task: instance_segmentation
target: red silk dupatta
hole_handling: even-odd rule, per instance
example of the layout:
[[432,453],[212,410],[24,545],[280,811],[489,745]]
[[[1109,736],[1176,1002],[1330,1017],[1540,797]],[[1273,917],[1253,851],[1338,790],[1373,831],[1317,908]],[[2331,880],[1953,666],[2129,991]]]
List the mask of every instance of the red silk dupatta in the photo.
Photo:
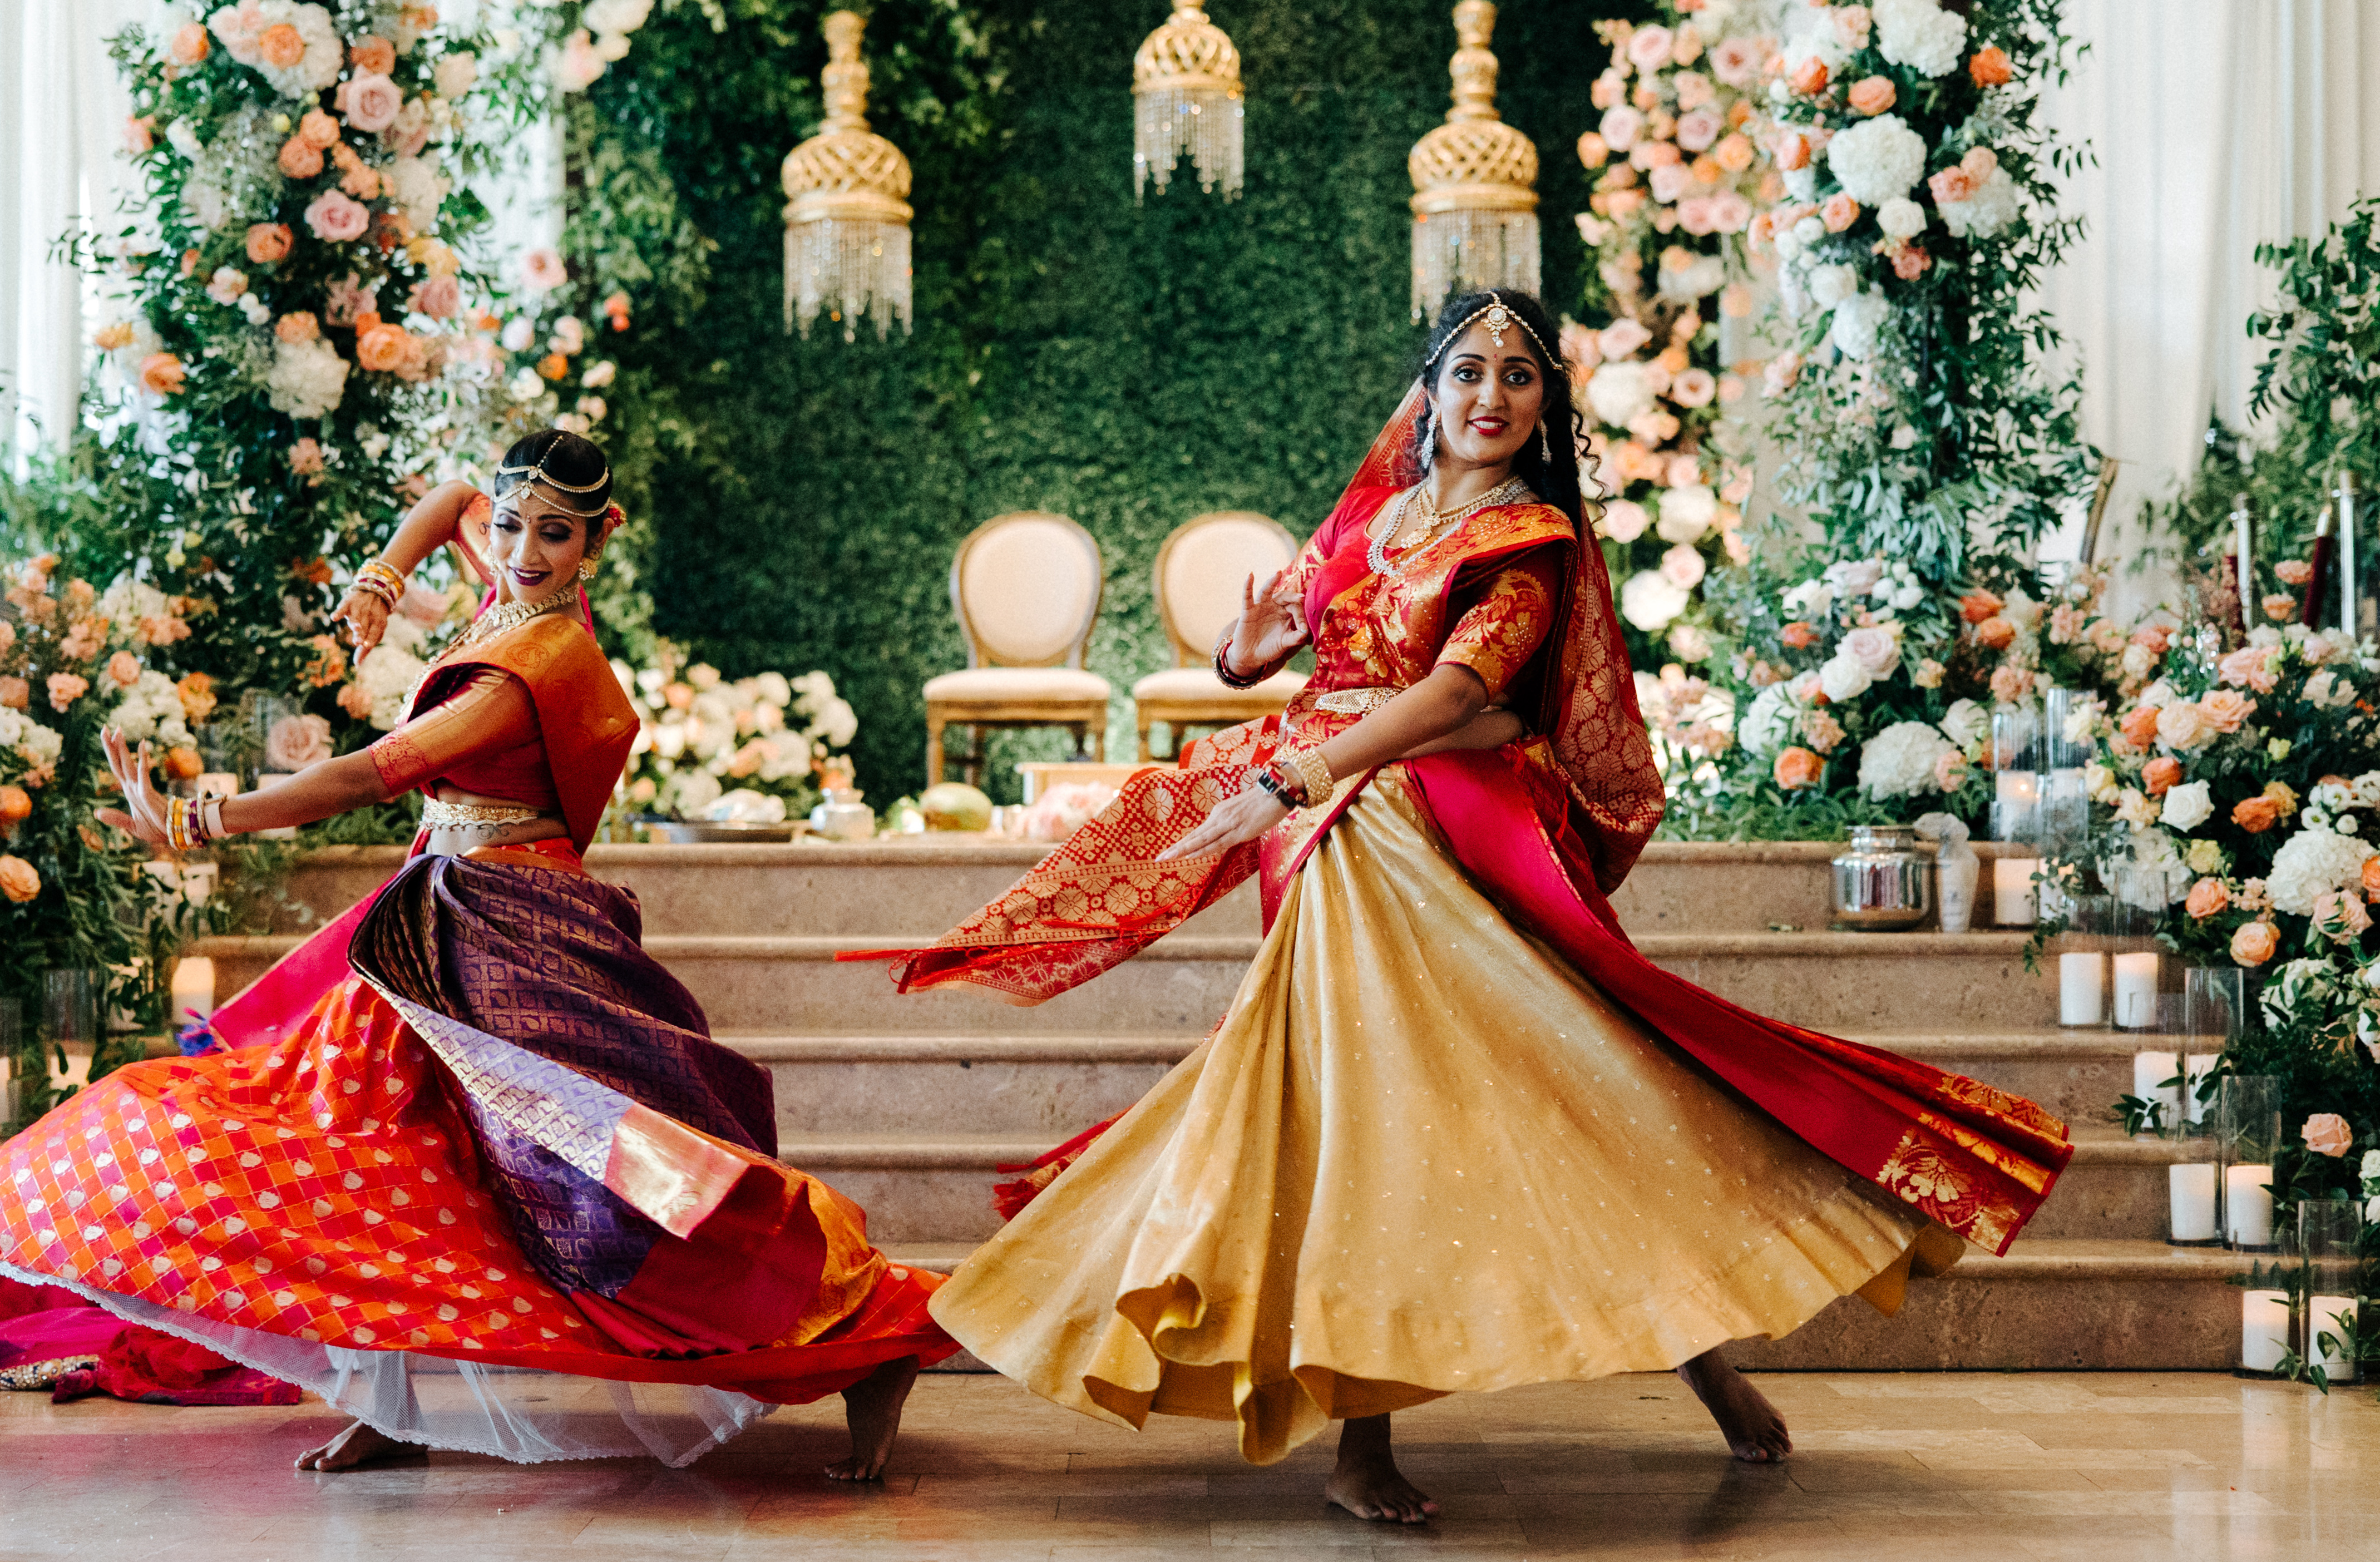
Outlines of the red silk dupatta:
[[[2072,1156],[2064,1124],[2032,1103],[1912,1060],[1755,1014],[1652,964],[1631,945],[1608,902],[1662,817],[1663,791],[1639,710],[1600,550],[1546,505],[1481,512],[1460,564],[1443,576],[1451,592],[1501,559],[1539,547],[1560,549],[1563,591],[1551,632],[1505,695],[1539,734],[1495,751],[1442,752],[1402,762],[1412,795],[1460,865],[1515,924],[1555,948],[1588,980],[1815,1148],[1937,1222],[1994,1252],[2004,1253]],[[1023,1005],[1045,1001],[1130,957],[1259,871],[1266,878],[1268,926],[1280,888],[1370,778],[1345,779],[1329,804],[1294,812],[1262,841],[1200,857],[1156,863],[1283,745],[1312,746],[1354,720],[1313,708],[1312,688],[1287,712],[1188,746],[1181,770],[1136,777],[1108,809],[1002,895],[927,949],[855,958],[892,958],[903,991],[962,982],[990,988]],[[1365,683],[1328,665],[1324,614],[1371,611],[1388,594],[1369,589],[1368,524],[1412,476],[1398,466],[1419,403],[1416,387],[1305,552],[1296,579],[1316,633],[1319,688]],[[1372,621],[1376,636],[1429,625],[1442,641],[1451,611]],[[1033,1168],[1040,1185],[1084,1148],[1080,1140]]]

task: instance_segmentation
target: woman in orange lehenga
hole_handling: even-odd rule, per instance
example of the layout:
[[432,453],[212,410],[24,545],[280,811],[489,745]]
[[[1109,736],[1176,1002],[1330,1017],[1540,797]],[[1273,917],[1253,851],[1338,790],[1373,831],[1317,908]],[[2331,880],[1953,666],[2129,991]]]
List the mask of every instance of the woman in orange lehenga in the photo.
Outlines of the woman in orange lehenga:
[[1135,1427],[1150,1411],[1236,1420],[1244,1458],[1268,1463],[1344,1419],[1330,1499],[1366,1518],[1418,1521],[1436,1509],[1390,1458],[1389,1413],[1456,1390],[1677,1367],[1710,1407],[1742,1459],[1783,1458],[1782,1420],[1716,1350],[1729,1338],[1785,1334],[1849,1292],[1893,1312],[1909,1276],[1947,1267],[1965,1238],[2004,1251],[2070,1156],[2063,1126],[2029,1103],[1902,1059],[1751,1014],[1651,965],[1631,947],[1606,902],[1656,826],[1663,805],[1597,548],[1584,531],[1567,382],[1542,306],[1521,295],[1460,297],[1439,320],[1414,394],[1285,579],[1248,599],[1216,662],[1229,683],[1262,678],[1311,638],[1318,673],[1284,714],[1193,745],[1179,771],[1148,776],[1002,898],[895,969],[905,988],[969,981],[1036,1003],[1122,961],[1253,874],[1261,875],[1268,936],[1216,1035],[1114,1125],[1044,1157],[1031,1203],[935,1296],[932,1315],[985,1361],[1061,1404]]
[[0,1149],[0,1276],[71,1289],[114,1311],[313,1390],[358,1420],[299,1466],[340,1470],[407,1442],[532,1460],[647,1452],[683,1465],[782,1404],[844,1392],[855,1446],[829,1474],[864,1480],[881,1473],[917,1368],[956,1349],[925,1312],[938,1277],[892,1265],[867,1241],[863,1212],[822,1184],[778,1163],[768,1073],[710,1039],[699,1005],[642,950],[635,897],[587,876],[580,858],[626,758],[638,722],[592,636],[580,586],[617,516],[601,453],[577,437],[547,430],[516,445],[499,470],[496,503],[454,483],[422,500],[341,608],[367,652],[415,565],[481,525],[495,599],[421,680],[403,725],[368,749],[314,766],[273,789],[196,809],[150,791],[147,760],[107,734],[126,810],[102,817],[150,842],[185,850],[223,834],[308,822],[420,788],[430,795],[413,857],[380,893],[286,959],[215,1016],[227,1053],[133,1065],[82,1092]]

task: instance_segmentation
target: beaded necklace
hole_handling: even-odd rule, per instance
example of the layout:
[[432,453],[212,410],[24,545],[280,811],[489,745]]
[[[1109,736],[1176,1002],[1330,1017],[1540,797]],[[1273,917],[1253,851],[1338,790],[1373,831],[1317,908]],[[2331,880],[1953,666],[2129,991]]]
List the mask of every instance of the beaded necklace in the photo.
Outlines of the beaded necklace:
[[[1416,484],[1400,496],[1392,523],[1372,537],[1366,559],[1375,575],[1401,575],[1405,564],[1429,546],[1451,533],[1470,516],[1487,508],[1514,503],[1531,491],[1516,475],[1489,490],[1487,493],[1450,513],[1439,514],[1425,491],[1427,484]],[[1417,503],[1427,517],[1418,539],[1401,551],[1402,562],[1391,564],[1386,553],[1391,539],[1404,532],[1411,509]]]

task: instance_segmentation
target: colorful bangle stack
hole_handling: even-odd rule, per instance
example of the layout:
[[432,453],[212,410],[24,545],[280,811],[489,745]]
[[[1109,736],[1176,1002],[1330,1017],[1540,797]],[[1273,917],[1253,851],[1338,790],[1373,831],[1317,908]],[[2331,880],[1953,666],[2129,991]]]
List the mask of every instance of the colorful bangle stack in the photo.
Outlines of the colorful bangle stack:
[[354,589],[377,598],[393,610],[407,589],[407,577],[383,560],[375,557],[358,568],[354,581]]
[[1228,687],[1241,689],[1252,688],[1263,681],[1262,676],[1244,677],[1234,673],[1231,669],[1228,655],[1232,636],[1232,629],[1227,627],[1214,652],[1213,669],[1219,680]]
[[167,845],[177,854],[199,850],[207,843],[202,807],[200,802],[180,797],[167,798],[166,820]]

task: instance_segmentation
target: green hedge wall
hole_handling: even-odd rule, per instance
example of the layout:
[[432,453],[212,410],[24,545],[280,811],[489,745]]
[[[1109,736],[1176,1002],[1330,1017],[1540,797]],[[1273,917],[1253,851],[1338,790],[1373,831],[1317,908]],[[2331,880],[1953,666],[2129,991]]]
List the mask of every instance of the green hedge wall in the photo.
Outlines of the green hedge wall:
[[[870,17],[871,118],[915,166],[917,331],[909,340],[844,342],[825,322],[808,343],[782,332],[779,159],[816,126],[822,47],[818,0],[747,0],[723,7],[723,29],[695,5],[657,11],[625,59],[589,93],[592,147],[577,216],[639,202],[642,217],[613,226],[626,250],[584,262],[608,278],[636,272],[635,249],[666,252],[675,282],[641,286],[609,435],[653,529],[640,572],[654,599],[653,627],[731,671],[827,669],[858,708],[860,781],[879,802],[918,786],[923,764],[922,682],[964,663],[946,585],[954,543],[983,518],[1015,508],[1050,508],[1084,523],[1105,551],[1108,596],[1089,662],[1116,686],[1111,752],[1130,744],[1130,683],[1166,661],[1148,578],[1160,540],[1179,522],[1211,508],[1254,508],[1310,532],[1400,394],[1418,333],[1408,319],[1407,149],[1445,113],[1453,34],[1445,0],[1219,0],[1212,13],[1242,50],[1249,90],[1247,194],[1236,203],[1201,195],[1189,178],[1135,206],[1131,188],[1130,55],[1167,6],[1111,0],[884,0]],[[1571,222],[1586,191],[1570,143],[1592,121],[1593,18],[1637,6],[1540,1],[1507,6],[1497,27],[1503,112],[1541,148],[1547,296],[1559,312],[1579,297],[1583,247]],[[1010,759],[1059,755],[1063,740],[1041,733],[995,744],[994,796],[1014,797]],[[678,210],[656,219],[650,188],[618,197],[605,169],[663,171]]]

